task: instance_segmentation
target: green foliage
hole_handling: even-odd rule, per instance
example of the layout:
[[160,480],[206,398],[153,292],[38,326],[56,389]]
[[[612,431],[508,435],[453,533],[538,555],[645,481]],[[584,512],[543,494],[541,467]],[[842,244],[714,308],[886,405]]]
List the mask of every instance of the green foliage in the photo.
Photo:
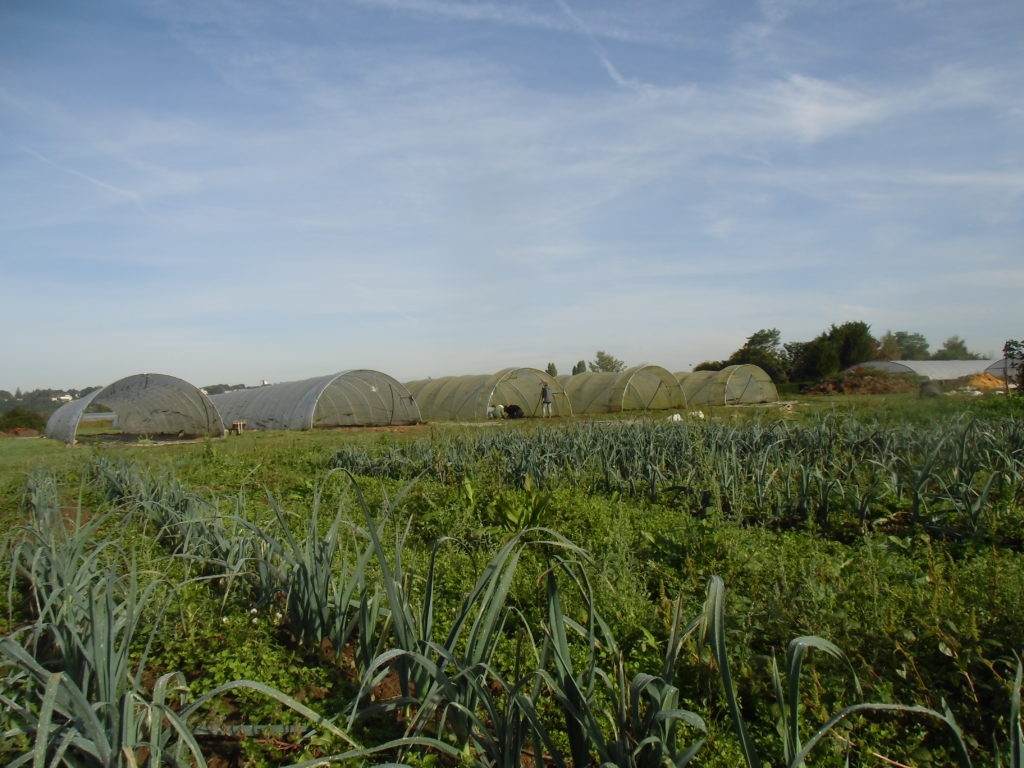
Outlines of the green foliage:
[[931,355],[931,359],[936,360],[980,360],[985,358],[983,354],[974,353],[969,351],[964,340],[959,337],[954,335],[946,340],[941,348]]
[[555,377],[558,375],[558,371],[557,367],[554,362],[549,362],[546,367],[546,373],[550,376]]
[[[273,701],[352,746],[345,733],[294,698],[261,682],[236,679],[194,698],[181,672],[158,672],[154,683],[147,684],[149,655],[154,646],[168,600],[162,600],[154,612],[151,608],[166,585],[140,570],[134,557],[128,559],[112,540],[99,535],[107,516],[97,516],[83,524],[80,508],[72,521],[63,519],[51,477],[38,474],[30,482],[28,521],[14,550],[11,590],[17,578],[25,583],[34,621],[0,640],[0,669],[7,675],[0,686],[0,701],[12,722],[4,736],[32,746],[15,764],[90,766],[160,766],[166,763],[206,765],[192,717],[225,695],[244,689]],[[146,624],[150,635],[141,645],[136,638]]]
[[760,367],[776,382],[784,382],[788,380],[788,367],[780,340],[780,332],[777,328],[762,329],[749,336],[745,344],[728,358],[726,365],[752,364]]
[[[133,568],[139,594],[155,581],[129,651],[128,681],[140,681],[137,714],[166,733],[166,749],[189,748],[156,699],[192,732],[246,727],[245,764],[269,765],[298,760],[400,760],[407,764],[518,765],[527,760],[552,764],[703,764],[860,764],[873,752],[922,766],[963,764],[959,740],[972,755],[991,755],[993,732],[1004,764],[1020,764],[1019,680],[1011,673],[1024,627],[1024,555],[1020,416],[1011,397],[923,405],[912,399],[865,414],[836,399],[818,417],[726,411],[703,422],[580,422],[551,428],[486,430],[433,429],[425,441],[344,432],[245,436],[216,444],[172,447],[158,454],[124,449],[32,455],[74,471],[36,476],[18,497],[23,519],[49,519],[74,496],[88,501],[79,526],[20,529],[1,552],[11,557],[9,598],[31,627],[40,611],[81,628],[83,614],[53,594],[93,594],[88,572],[101,569],[115,581],[96,581],[96,609],[129,596]],[[0,694],[19,706],[4,711],[8,761],[46,740],[71,689],[33,674],[15,649],[0,673]],[[308,740],[262,727],[315,722],[322,714],[351,718],[353,728]],[[69,631],[38,645],[48,674],[75,656]],[[257,690],[257,679],[309,707],[306,715]],[[350,632],[327,645],[336,612]],[[197,736],[197,764],[212,757],[210,741]],[[54,703],[52,720],[40,719],[47,696]],[[956,702],[956,721],[942,701]]]
[[12,430],[16,428],[27,428],[42,432],[46,425],[46,419],[42,414],[19,406],[16,406],[0,414],[0,432]]
[[[499,489],[486,504],[482,512],[482,517],[488,524],[501,527],[510,532],[515,533],[527,528],[532,528],[544,525],[548,520],[551,508],[553,494],[549,491],[538,490],[532,478],[528,474],[522,490],[514,489]],[[470,483],[467,478],[464,483]]]
[[0,390],[0,414],[17,408],[43,415],[44,420],[65,402],[69,399],[79,399],[98,387],[88,387],[82,390],[68,389],[70,390],[41,389],[31,390],[23,393],[19,387],[13,395],[8,392]]
[[[376,601],[367,594],[367,564],[374,551],[367,545],[354,559],[347,556],[351,540],[344,536],[348,532],[344,508],[340,505],[326,534],[320,532],[320,511],[323,489],[318,485],[314,490],[306,531],[300,536],[293,535],[284,511],[274,498],[269,499],[281,531],[275,535],[264,527],[247,523],[258,542],[253,559],[260,580],[259,593],[264,601],[275,595],[283,595],[286,625],[301,645],[316,647],[327,641],[334,653],[341,653],[360,626],[377,621]],[[363,615],[369,609],[371,616]]]
[[695,371],[700,371],[704,370],[713,371],[718,371],[723,369],[727,365],[727,361],[702,361],[692,368]]
[[603,351],[597,350],[595,359],[589,363],[589,370],[592,372],[620,372],[625,370],[626,366],[624,362]]
[[840,370],[874,358],[876,343],[870,333],[870,327],[864,322],[855,321],[832,326],[811,341],[780,343],[779,329],[763,329],[749,337],[746,344],[722,364],[702,364],[705,369],[714,369],[733,364],[750,363],[758,365],[771,375],[776,384],[783,384],[787,381],[809,382],[836,375]]
[[795,381],[809,382],[836,375],[839,371],[841,364],[838,351],[835,344],[823,334],[811,342],[787,344],[786,349],[791,359],[790,378]]
[[[609,625],[596,610],[586,573],[561,562],[560,568],[571,577],[583,594],[586,617],[582,622],[566,617],[554,568],[547,575],[548,641],[544,650],[552,659],[552,670],[540,672],[563,713],[573,765],[587,765],[595,755],[599,764],[645,768],[666,765],[685,766],[703,746],[707,729],[703,717],[680,706],[680,691],[672,684],[679,645],[700,625],[696,620],[683,629],[680,611],[675,611],[661,676],[640,672],[630,679],[622,652]],[[571,635],[576,635],[585,651],[579,664],[575,664]],[[694,730],[699,737],[691,743],[684,742],[686,726]]]
[[1007,502],[1024,478],[1022,458],[1005,448],[1021,438],[1021,424],[1009,420],[982,424],[971,418],[936,421],[910,429],[830,416],[803,425],[779,421],[736,426],[713,422],[707,424],[662,422],[575,425],[534,434],[518,431],[487,432],[464,440],[433,444],[422,442],[390,447],[378,456],[346,448],[336,455],[336,465],[357,474],[407,479],[424,475],[443,482],[472,473],[481,465],[505,486],[546,488],[565,483],[595,493],[618,493],[655,502],[667,494],[675,501],[728,511],[732,520],[778,528],[811,527],[838,539],[882,525],[908,530],[923,530],[942,537],[1018,545],[1015,517],[1003,513]]
[[587,370],[586,362],[584,360],[580,360],[573,366],[572,371],[572,375],[577,375],[577,374],[586,372]]
[[1010,339],[1005,342],[1003,349],[1003,357],[1016,362],[1016,377],[1017,393],[1024,396],[1024,341]]
[[924,360],[929,359],[929,344],[923,335],[915,332],[901,331],[886,331],[879,341],[878,359],[889,360]]
[[838,365],[839,369],[845,369],[857,364],[874,359],[876,343],[870,332],[870,326],[863,322],[847,322],[837,326],[833,324],[824,336],[834,345],[838,359]]

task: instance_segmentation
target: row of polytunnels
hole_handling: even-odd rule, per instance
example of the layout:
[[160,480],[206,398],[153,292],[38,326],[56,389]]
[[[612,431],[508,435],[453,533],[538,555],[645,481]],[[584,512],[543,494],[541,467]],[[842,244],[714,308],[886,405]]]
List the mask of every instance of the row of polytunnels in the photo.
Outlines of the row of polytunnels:
[[536,417],[542,414],[542,388],[548,389],[552,415],[560,417],[776,402],[779,394],[767,373],[755,365],[730,366],[722,370],[673,373],[659,366],[645,365],[614,373],[594,372],[555,377],[535,368],[508,368],[491,375],[442,377],[401,383],[389,375],[373,370],[350,370],[314,378],[242,389],[211,395],[181,379],[163,374],[148,373],[129,376],[62,406],[48,420],[45,436],[73,444],[84,421],[100,418],[111,421],[120,435],[188,439],[223,436],[228,430],[306,430],[335,427],[404,425],[443,420],[479,420],[498,415]]

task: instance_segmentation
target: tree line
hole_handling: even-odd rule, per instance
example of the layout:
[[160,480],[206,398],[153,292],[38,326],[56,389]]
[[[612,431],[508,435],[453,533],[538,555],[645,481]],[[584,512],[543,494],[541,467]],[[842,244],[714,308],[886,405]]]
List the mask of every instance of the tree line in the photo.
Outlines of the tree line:
[[[887,330],[879,339],[872,336],[868,323],[853,321],[831,326],[810,341],[781,343],[781,333],[777,328],[761,329],[749,336],[744,344],[725,360],[705,361],[695,366],[694,370],[720,370],[730,365],[754,364],[766,371],[776,383],[806,383],[836,376],[842,371],[852,366],[874,360],[982,360],[989,356],[970,351],[963,339],[956,335],[950,337],[933,353],[925,336],[916,332]],[[626,369],[626,363],[603,350],[598,350],[593,361],[579,360],[571,369],[573,375],[585,372],[618,372]],[[1021,358],[1024,344],[1010,340],[1004,350],[1004,357]],[[546,365],[548,375],[558,376],[558,367],[552,362]]]
[[986,355],[970,351],[963,339],[955,335],[947,339],[940,348],[932,352],[926,338],[920,333],[904,331],[886,331],[879,339],[872,336],[868,323],[853,321],[831,326],[812,340],[782,343],[779,330],[775,328],[761,329],[749,336],[744,344],[725,360],[701,362],[694,370],[719,370],[729,365],[754,364],[765,370],[776,383],[817,381],[835,376],[851,366],[875,360],[986,360]]

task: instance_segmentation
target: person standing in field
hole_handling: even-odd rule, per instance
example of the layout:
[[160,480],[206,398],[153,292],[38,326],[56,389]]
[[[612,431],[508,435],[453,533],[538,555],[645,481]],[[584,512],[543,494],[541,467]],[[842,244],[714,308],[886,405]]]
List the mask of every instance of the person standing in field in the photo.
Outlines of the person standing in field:
[[546,382],[542,384],[541,390],[542,414],[544,418],[550,417],[552,414],[552,407],[553,399],[551,390],[549,385]]

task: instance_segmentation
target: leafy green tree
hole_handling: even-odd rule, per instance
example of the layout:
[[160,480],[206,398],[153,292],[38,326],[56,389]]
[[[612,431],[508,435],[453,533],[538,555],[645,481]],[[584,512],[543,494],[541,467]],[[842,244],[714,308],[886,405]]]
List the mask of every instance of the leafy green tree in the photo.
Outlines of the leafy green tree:
[[597,350],[595,359],[589,363],[589,369],[593,372],[619,372],[625,370],[626,366],[624,362],[603,351]]
[[806,348],[811,342],[806,341],[802,342],[787,342],[782,345],[784,359],[787,365],[787,369],[791,380],[796,380],[794,370],[800,366],[800,362],[805,353]]
[[586,372],[587,369],[585,360],[580,360],[572,367],[572,375],[577,375],[577,374]]
[[925,360],[930,358],[929,345],[923,334],[904,331],[891,332],[887,331],[880,340],[880,345],[875,359],[892,360]]
[[718,371],[726,367],[727,363],[724,361],[703,361],[695,366],[693,370],[696,371]]
[[932,359],[937,360],[975,360],[984,359],[983,355],[970,352],[967,347],[965,341],[958,336],[954,335],[946,340],[941,348],[932,355]]
[[727,365],[752,364],[760,367],[776,382],[788,382],[788,366],[785,354],[780,342],[780,333],[777,328],[759,330],[750,336],[742,347],[732,354],[726,362]]
[[837,345],[827,334],[822,334],[811,341],[786,346],[792,357],[791,368],[789,373],[791,380],[805,382],[818,380],[836,375],[842,367],[840,356]]
[[556,366],[554,362],[549,362],[546,367],[546,373],[551,376],[555,377],[559,374]]
[[[1010,339],[1005,342],[1003,349],[1003,353],[1004,357],[1016,362],[1016,382],[1018,394],[1024,395],[1024,340],[1016,340]],[[1008,372],[1008,384],[1014,373]]]
[[827,332],[826,337],[834,346],[838,361],[837,370],[844,369],[873,359],[878,344],[871,334],[869,324],[859,321],[845,322],[838,326],[833,324]]
[[892,360],[899,359],[900,351],[895,335],[891,331],[887,331],[879,340],[879,344],[875,354],[875,359],[880,360]]

